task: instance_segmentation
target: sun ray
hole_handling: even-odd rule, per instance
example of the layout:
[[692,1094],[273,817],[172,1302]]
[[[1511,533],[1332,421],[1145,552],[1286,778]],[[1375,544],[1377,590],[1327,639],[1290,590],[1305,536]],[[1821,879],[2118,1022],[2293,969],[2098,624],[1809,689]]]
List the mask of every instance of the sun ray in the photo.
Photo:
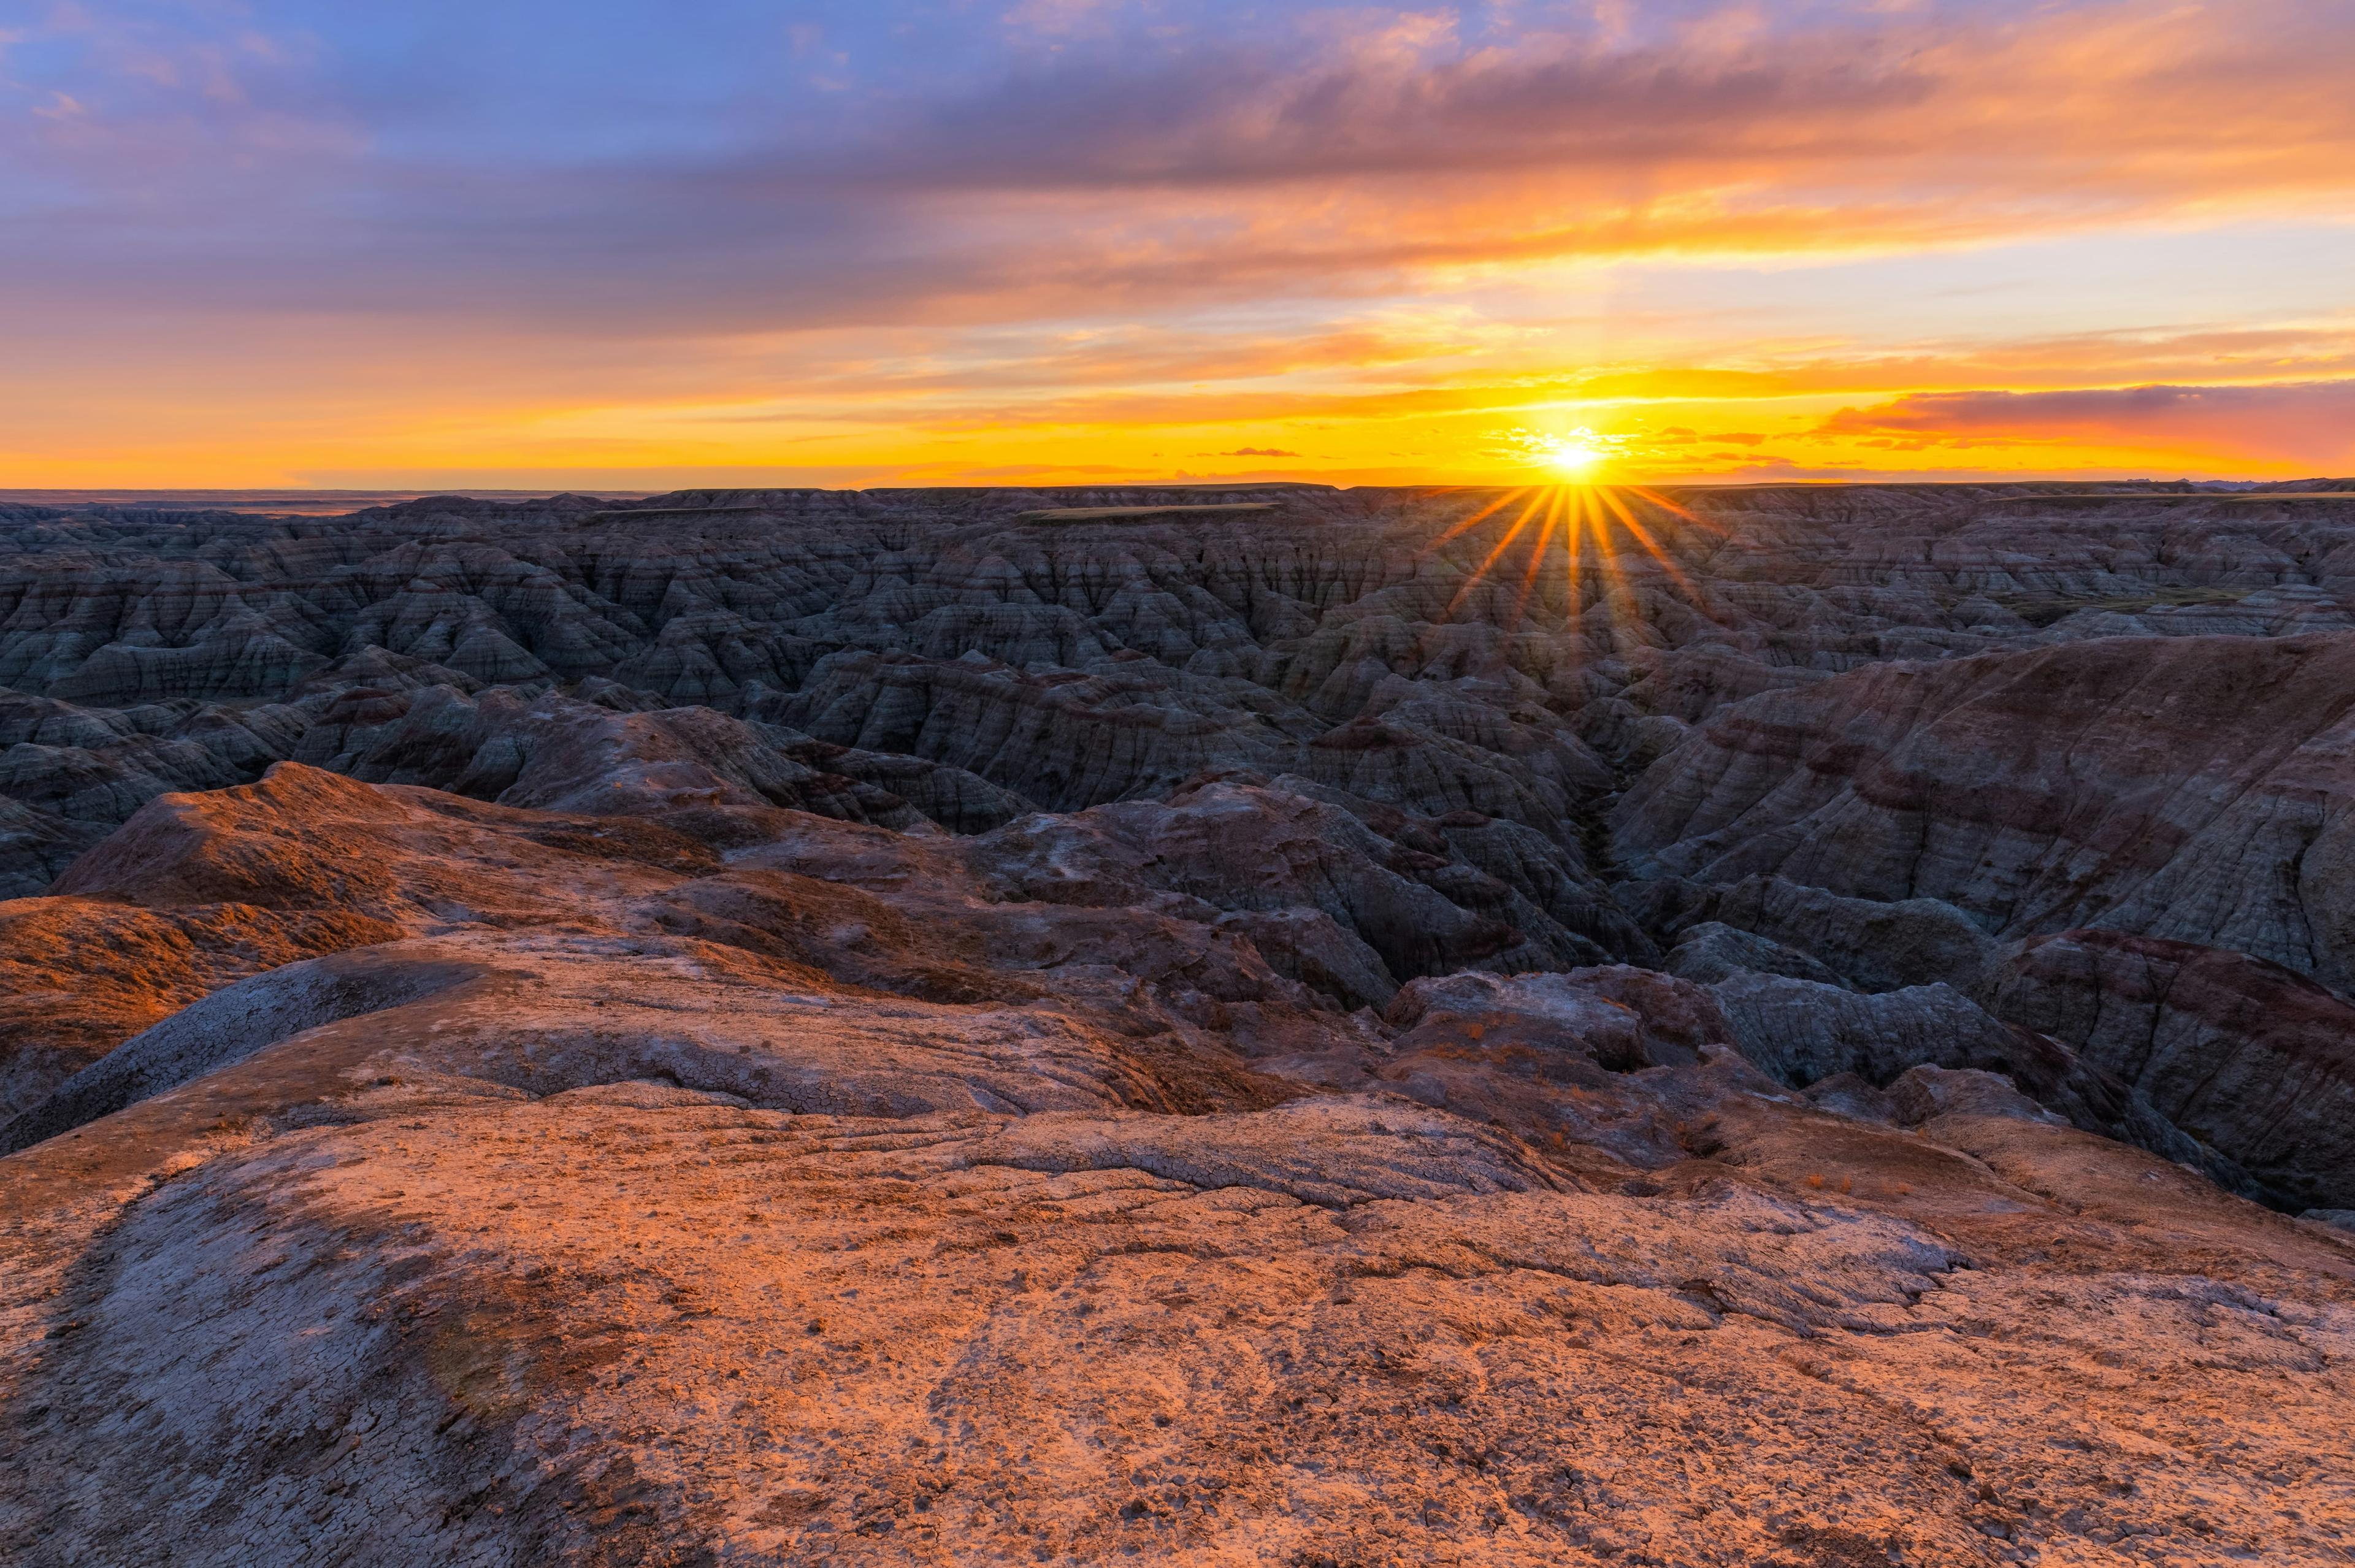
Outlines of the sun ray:
[[1543,494],[1540,493],[1522,512],[1498,543],[1467,578],[1447,606],[1446,616],[1451,619],[1517,537],[1522,532],[1543,501]]
[[1525,613],[1544,562],[1549,543],[1555,530],[1570,531],[1561,516],[1563,491],[1557,487],[1547,499],[1547,515],[1531,544],[1529,561],[1517,595],[1511,618],[1505,628],[1508,636],[1518,624]]
[[1669,513],[1688,524],[1721,538],[1730,537],[1732,531],[1731,525],[1704,517],[1670,499],[1651,488],[1633,485],[1622,486],[1625,492]]
[[1606,492],[1601,497],[1617,516],[1623,526],[1632,534],[1642,549],[1662,567],[1689,599],[1698,599],[1699,591],[1678,564],[1660,546],[1618,497]]
[[1583,528],[1573,521],[1565,525],[1566,565],[1566,610],[1568,622],[1578,628],[1581,643],[1584,635],[1582,568],[1584,539]]
[[1467,517],[1431,541],[1425,550],[1433,549],[1459,536],[1507,507],[1528,492],[1527,486],[1506,491],[1487,506]]
[[1595,541],[1598,571],[1604,586],[1603,597],[1611,621],[1634,623],[1642,619],[1635,591],[1619,559],[1621,553],[1611,545],[1602,502],[1592,491],[1581,491],[1582,507]]

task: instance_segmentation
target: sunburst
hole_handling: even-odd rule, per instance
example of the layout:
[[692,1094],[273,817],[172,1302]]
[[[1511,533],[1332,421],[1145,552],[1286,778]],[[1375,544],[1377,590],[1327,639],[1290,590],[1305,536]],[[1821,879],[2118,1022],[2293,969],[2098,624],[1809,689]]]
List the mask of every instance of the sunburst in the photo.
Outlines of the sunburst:
[[1508,447],[1518,452],[1519,460],[1546,470],[1566,482],[1587,482],[1619,453],[1627,438],[1599,433],[1582,425],[1566,432],[1544,432],[1521,429],[1504,433]]
[[[1588,571],[1600,579],[1600,599],[1614,617],[1635,614],[1634,589],[1626,568],[1630,556],[1640,556],[1688,598],[1697,597],[1696,586],[1661,537],[1665,531],[1691,528],[1721,535],[1722,529],[1657,492],[1640,485],[1569,485],[1527,486],[1491,495],[1429,542],[1427,554],[1486,525],[1503,529],[1464,579],[1444,613],[1451,620],[1482,587],[1511,571],[1518,580],[1506,629],[1518,625],[1558,547],[1564,577],[1565,603],[1573,617],[1582,613]],[[1528,553],[1525,563],[1513,556],[1517,544]],[[1643,508],[1657,508],[1658,515],[1646,521]]]
[[1583,478],[1606,456],[1601,447],[1573,439],[1561,439],[1550,445],[1545,454],[1545,460],[1553,469],[1572,479]]

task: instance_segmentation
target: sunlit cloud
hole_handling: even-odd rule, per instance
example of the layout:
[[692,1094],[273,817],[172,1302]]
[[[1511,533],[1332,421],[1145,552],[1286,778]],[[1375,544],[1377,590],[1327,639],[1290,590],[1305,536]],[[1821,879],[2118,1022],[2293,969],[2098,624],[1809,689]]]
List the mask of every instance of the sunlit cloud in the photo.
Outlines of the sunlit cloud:
[[[0,483],[282,482],[290,475],[826,474],[1260,474],[1465,481],[1591,471],[1629,479],[1946,468],[2103,474],[2150,465],[2236,474],[2348,463],[2328,387],[2355,378],[2343,281],[2355,252],[2355,28],[2337,0],[2147,4],[1667,1],[1645,7],[1306,8],[1059,0],[942,8],[723,3],[685,16],[639,0],[476,8],[122,0],[14,26],[0,55],[0,316],[20,369],[0,403]],[[2312,264],[2219,306],[2208,280],[2303,249]],[[1838,272],[1825,300],[1773,321],[1727,304]],[[1969,261],[2066,239],[2077,249],[2024,260],[1982,298]]]
[[1822,427],[1827,434],[1884,442],[1911,450],[1999,444],[2096,445],[2170,453],[2208,452],[2227,462],[2254,456],[2325,469],[2355,467],[2355,379],[2339,381],[2253,386],[2149,385],[2127,388],[2024,392],[1987,390],[1915,393],[1872,407],[1842,410]]

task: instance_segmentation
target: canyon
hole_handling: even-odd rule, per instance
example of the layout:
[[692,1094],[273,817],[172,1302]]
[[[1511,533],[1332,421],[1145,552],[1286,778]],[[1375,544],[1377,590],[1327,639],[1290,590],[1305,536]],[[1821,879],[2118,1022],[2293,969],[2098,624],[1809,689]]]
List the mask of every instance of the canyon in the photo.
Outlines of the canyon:
[[2347,1563],[2355,1546],[2355,482],[2285,485],[1819,485],[1509,492],[1262,485],[419,498],[341,515],[0,503],[0,1553],[14,1563],[962,1563],[1859,1564]]

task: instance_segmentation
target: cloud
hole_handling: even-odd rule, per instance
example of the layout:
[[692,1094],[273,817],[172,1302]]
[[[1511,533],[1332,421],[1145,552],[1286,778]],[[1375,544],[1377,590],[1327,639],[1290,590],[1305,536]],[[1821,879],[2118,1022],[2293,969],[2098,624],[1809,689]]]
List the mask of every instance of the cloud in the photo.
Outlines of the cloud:
[[732,12],[583,57],[578,37],[639,37],[645,5],[604,0],[560,48],[531,30],[533,5],[391,44],[323,10],[266,39],[231,12],[130,6],[143,19],[78,39],[80,64],[24,84],[86,105],[70,125],[0,116],[1,209],[13,212],[0,281],[66,300],[172,300],[208,308],[374,310],[451,318],[497,315],[604,334],[748,332],[816,322],[1020,321],[1264,299],[1368,297],[1442,271],[1595,257],[1783,254],[1931,244],[2232,209],[2297,197],[2313,211],[2355,210],[2355,37],[2337,0],[2247,0],[2220,5],[1664,5],[1640,27],[1495,20],[1483,29],[1397,8],[1291,14],[1208,5],[1189,23],[1127,5],[1060,6],[1085,28],[949,31],[931,56],[880,35],[841,43],[852,59],[910,56],[897,74],[874,67],[825,106],[761,79],[753,61],[791,57],[790,39],[728,36]]
[[1889,442],[1898,449],[1985,446],[2001,443],[2092,444],[2302,463],[2323,468],[2355,466],[2355,379],[2250,386],[2150,385],[2132,388],[2030,391],[1989,390],[1913,393],[1869,407],[1842,409],[1822,423],[1817,434]]
[[[215,451],[296,452],[265,473],[708,466],[744,470],[805,456],[811,472],[898,473],[941,454],[1029,474],[1220,447],[1282,427],[1323,455],[1238,445],[1226,457],[1460,471],[1478,431],[1503,423],[1638,431],[1665,461],[1758,464],[1814,426],[1807,462],[2025,445],[2081,468],[2073,443],[2328,467],[2343,450],[2320,392],[2235,402],[2230,383],[2330,384],[2355,374],[2355,318],[2302,320],[2265,285],[2065,332],[2028,284],[2009,317],[1928,296],[1892,327],[1901,260],[1927,250],[2101,233],[2111,249],[2055,262],[2082,275],[2122,260],[2142,232],[2355,216],[2355,30],[2335,0],[1660,0],[1646,6],[1316,6],[1046,0],[912,7],[591,0],[355,7],[337,0],[111,0],[12,26],[0,85],[0,320],[20,373],[0,399],[19,473],[50,462],[212,462]],[[1882,321],[1764,319],[1728,279],[1799,276],[1798,260],[1848,265]],[[2208,397],[2169,410],[1930,401],[2068,393],[2134,380]]]

